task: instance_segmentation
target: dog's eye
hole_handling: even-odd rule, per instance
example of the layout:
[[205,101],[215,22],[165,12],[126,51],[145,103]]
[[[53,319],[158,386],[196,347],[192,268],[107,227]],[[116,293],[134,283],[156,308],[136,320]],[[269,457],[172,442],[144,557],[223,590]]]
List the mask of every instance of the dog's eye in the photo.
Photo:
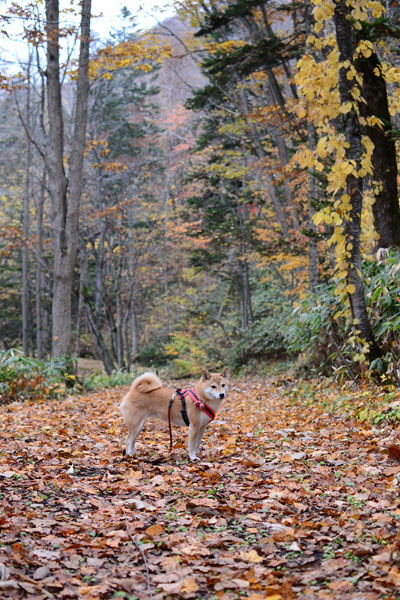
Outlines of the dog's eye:
[[214,389],[216,389],[216,385],[213,384],[211,387]]
[[221,387],[225,387],[225,384],[221,384]]

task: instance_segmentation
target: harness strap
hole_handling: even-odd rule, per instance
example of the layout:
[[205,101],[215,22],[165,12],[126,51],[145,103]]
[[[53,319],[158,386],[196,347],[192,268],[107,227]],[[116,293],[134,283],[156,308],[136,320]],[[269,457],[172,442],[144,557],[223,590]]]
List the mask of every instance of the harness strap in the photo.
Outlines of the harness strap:
[[169,452],[173,451],[172,450],[172,435],[171,420],[170,413],[174,398],[178,395],[180,397],[182,406],[181,414],[184,421],[187,426],[191,424],[187,412],[186,401],[184,395],[179,388],[173,394],[169,401],[168,408],[168,425],[169,429],[170,447]]
[[197,407],[198,407],[204,412],[205,412],[212,422],[213,419],[214,421],[215,415],[216,417],[215,411],[198,397],[194,389],[193,388],[180,392],[185,396],[189,396]]
[[210,419],[210,421],[214,420],[216,415],[213,409],[206,404],[198,397],[193,388],[188,390],[182,390],[179,388],[175,390],[175,391],[169,401],[168,408],[168,423],[169,429],[170,447],[169,452],[173,451],[172,450],[172,435],[171,420],[170,413],[174,398],[177,396],[181,399],[182,409],[181,411],[182,417],[186,425],[189,426],[190,422],[187,411],[185,396],[189,396],[192,400],[194,404],[207,414]]
[[185,397],[185,395],[180,389],[176,389],[176,394],[180,397],[182,406],[181,414],[186,426],[190,426],[190,421],[187,412],[186,402]]

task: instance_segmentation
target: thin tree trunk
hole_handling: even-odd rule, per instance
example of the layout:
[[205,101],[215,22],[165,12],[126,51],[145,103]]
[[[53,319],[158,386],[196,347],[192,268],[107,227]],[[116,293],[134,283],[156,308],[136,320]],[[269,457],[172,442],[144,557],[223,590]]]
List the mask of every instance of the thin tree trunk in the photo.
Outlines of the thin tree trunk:
[[116,311],[116,320],[117,364],[119,370],[124,369],[124,358],[123,335],[123,326],[122,303],[121,297],[122,275],[122,253],[121,249],[122,239],[120,234],[119,239],[118,264],[117,271],[115,277],[115,289]]
[[[309,259],[308,263],[309,283],[309,288],[311,292],[315,292],[318,281],[318,256],[317,233],[317,229],[314,223],[313,218],[315,211],[314,207],[319,198],[319,192],[316,178],[312,172],[309,175],[309,198],[308,221],[308,228],[310,232],[309,239]],[[308,123],[309,145],[312,151],[316,148],[317,140],[315,129],[312,123]]]
[[79,287],[78,308],[76,321],[75,344],[75,348],[74,355],[79,358],[80,350],[80,341],[81,327],[82,319],[84,311],[84,293],[88,283],[87,253],[86,248],[85,242],[83,239],[80,254],[80,276]]
[[[285,240],[287,240],[289,236],[289,224],[284,205],[283,205],[276,185],[272,176],[267,173],[264,174],[267,189],[279,223],[282,231],[282,235]],[[260,138],[259,133],[251,119],[247,119],[247,123],[250,136],[255,153],[259,159],[265,159],[266,155],[266,152]],[[250,109],[245,92],[242,89],[239,96],[240,109],[245,118],[250,113]]]
[[37,224],[36,260],[36,344],[37,358],[41,361],[44,357],[44,342],[43,319],[43,312],[42,301],[44,286],[43,259],[43,240],[44,236],[43,227],[43,215],[46,181],[46,169],[44,166],[43,171],[36,216]]
[[[131,228],[129,238],[128,272],[130,283],[130,294],[128,306],[128,310],[130,313],[130,350],[131,360],[133,361],[137,360],[139,349],[138,317],[137,312],[137,260],[136,249],[133,225],[134,225],[134,215],[131,206],[128,210],[128,221]],[[165,229],[165,239],[167,242],[167,229]],[[166,212],[168,209],[168,198],[166,201]],[[167,217],[166,215],[165,224],[165,228],[167,225]]]
[[110,375],[114,368],[114,364],[106,345],[102,334],[100,330],[97,326],[96,321],[93,314],[93,311],[88,302],[84,302],[84,310],[87,322],[96,346],[96,353],[101,359],[103,363],[105,369],[108,375]]
[[[23,221],[24,243],[22,251],[22,333],[23,351],[25,355],[29,355],[32,338],[32,329],[30,299],[29,270],[28,241],[30,234],[30,204],[31,182],[32,150],[31,140],[26,136],[27,151],[26,156],[24,193],[23,208]],[[29,56],[27,75],[27,79],[28,83],[26,93],[26,126],[29,133],[30,131],[31,109],[31,83],[30,78],[31,56]]]
[[246,224],[247,220],[246,207],[245,205],[241,205],[237,198],[237,213],[239,221],[240,231],[240,249],[241,255],[239,259],[241,278],[241,296],[242,328],[245,332],[251,324],[252,325],[254,320],[252,308],[250,283],[249,282],[249,271],[247,255],[248,248],[246,234]]
[[139,342],[138,321],[136,303],[136,293],[135,289],[132,295],[131,306],[131,317],[130,321],[131,333],[131,355],[133,361],[137,360],[139,351]]

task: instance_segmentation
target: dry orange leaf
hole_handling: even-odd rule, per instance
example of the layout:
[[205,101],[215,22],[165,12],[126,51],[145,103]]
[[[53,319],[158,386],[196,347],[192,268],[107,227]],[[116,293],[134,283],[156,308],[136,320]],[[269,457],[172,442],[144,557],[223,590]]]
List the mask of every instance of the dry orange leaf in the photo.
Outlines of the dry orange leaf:
[[146,529],[145,532],[148,536],[153,537],[159,536],[165,532],[164,527],[159,524],[154,524]]
[[183,585],[181,589],[181,592],[191,593],[192,592],[196,592],[200,589],[195,578],[193,577],[188,577],[183,581]]

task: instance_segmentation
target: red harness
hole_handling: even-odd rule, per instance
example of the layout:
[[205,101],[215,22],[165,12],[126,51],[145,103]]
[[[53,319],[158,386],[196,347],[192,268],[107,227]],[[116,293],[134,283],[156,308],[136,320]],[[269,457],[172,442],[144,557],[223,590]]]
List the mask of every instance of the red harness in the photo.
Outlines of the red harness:
[[193,388],[187,390],[183,390],[179,389],[176,389],[169,402],[168,409],[168,422],[169,426],[170,446],[170,453],[172,450],[172,433],[170,416],[170,412],[174,398],[179,395],[182,405],[182,417],[186,425],[189,426],[190,422],[187,414],[186,405],[186,401],[185,399],[187,395],[198,408],[204,412],[210,419],[210,421],[214,420],[216,415],[214,410],[199,398]]
[[197,395],[193,387],[192,389],[184,390],[185,391],[180,390],[178,395],[182,394],[184,397],[188,396],[192,399],[193,403],[209,416],[210,420],[213,421],[216,415],[212,408],[202,401]]

